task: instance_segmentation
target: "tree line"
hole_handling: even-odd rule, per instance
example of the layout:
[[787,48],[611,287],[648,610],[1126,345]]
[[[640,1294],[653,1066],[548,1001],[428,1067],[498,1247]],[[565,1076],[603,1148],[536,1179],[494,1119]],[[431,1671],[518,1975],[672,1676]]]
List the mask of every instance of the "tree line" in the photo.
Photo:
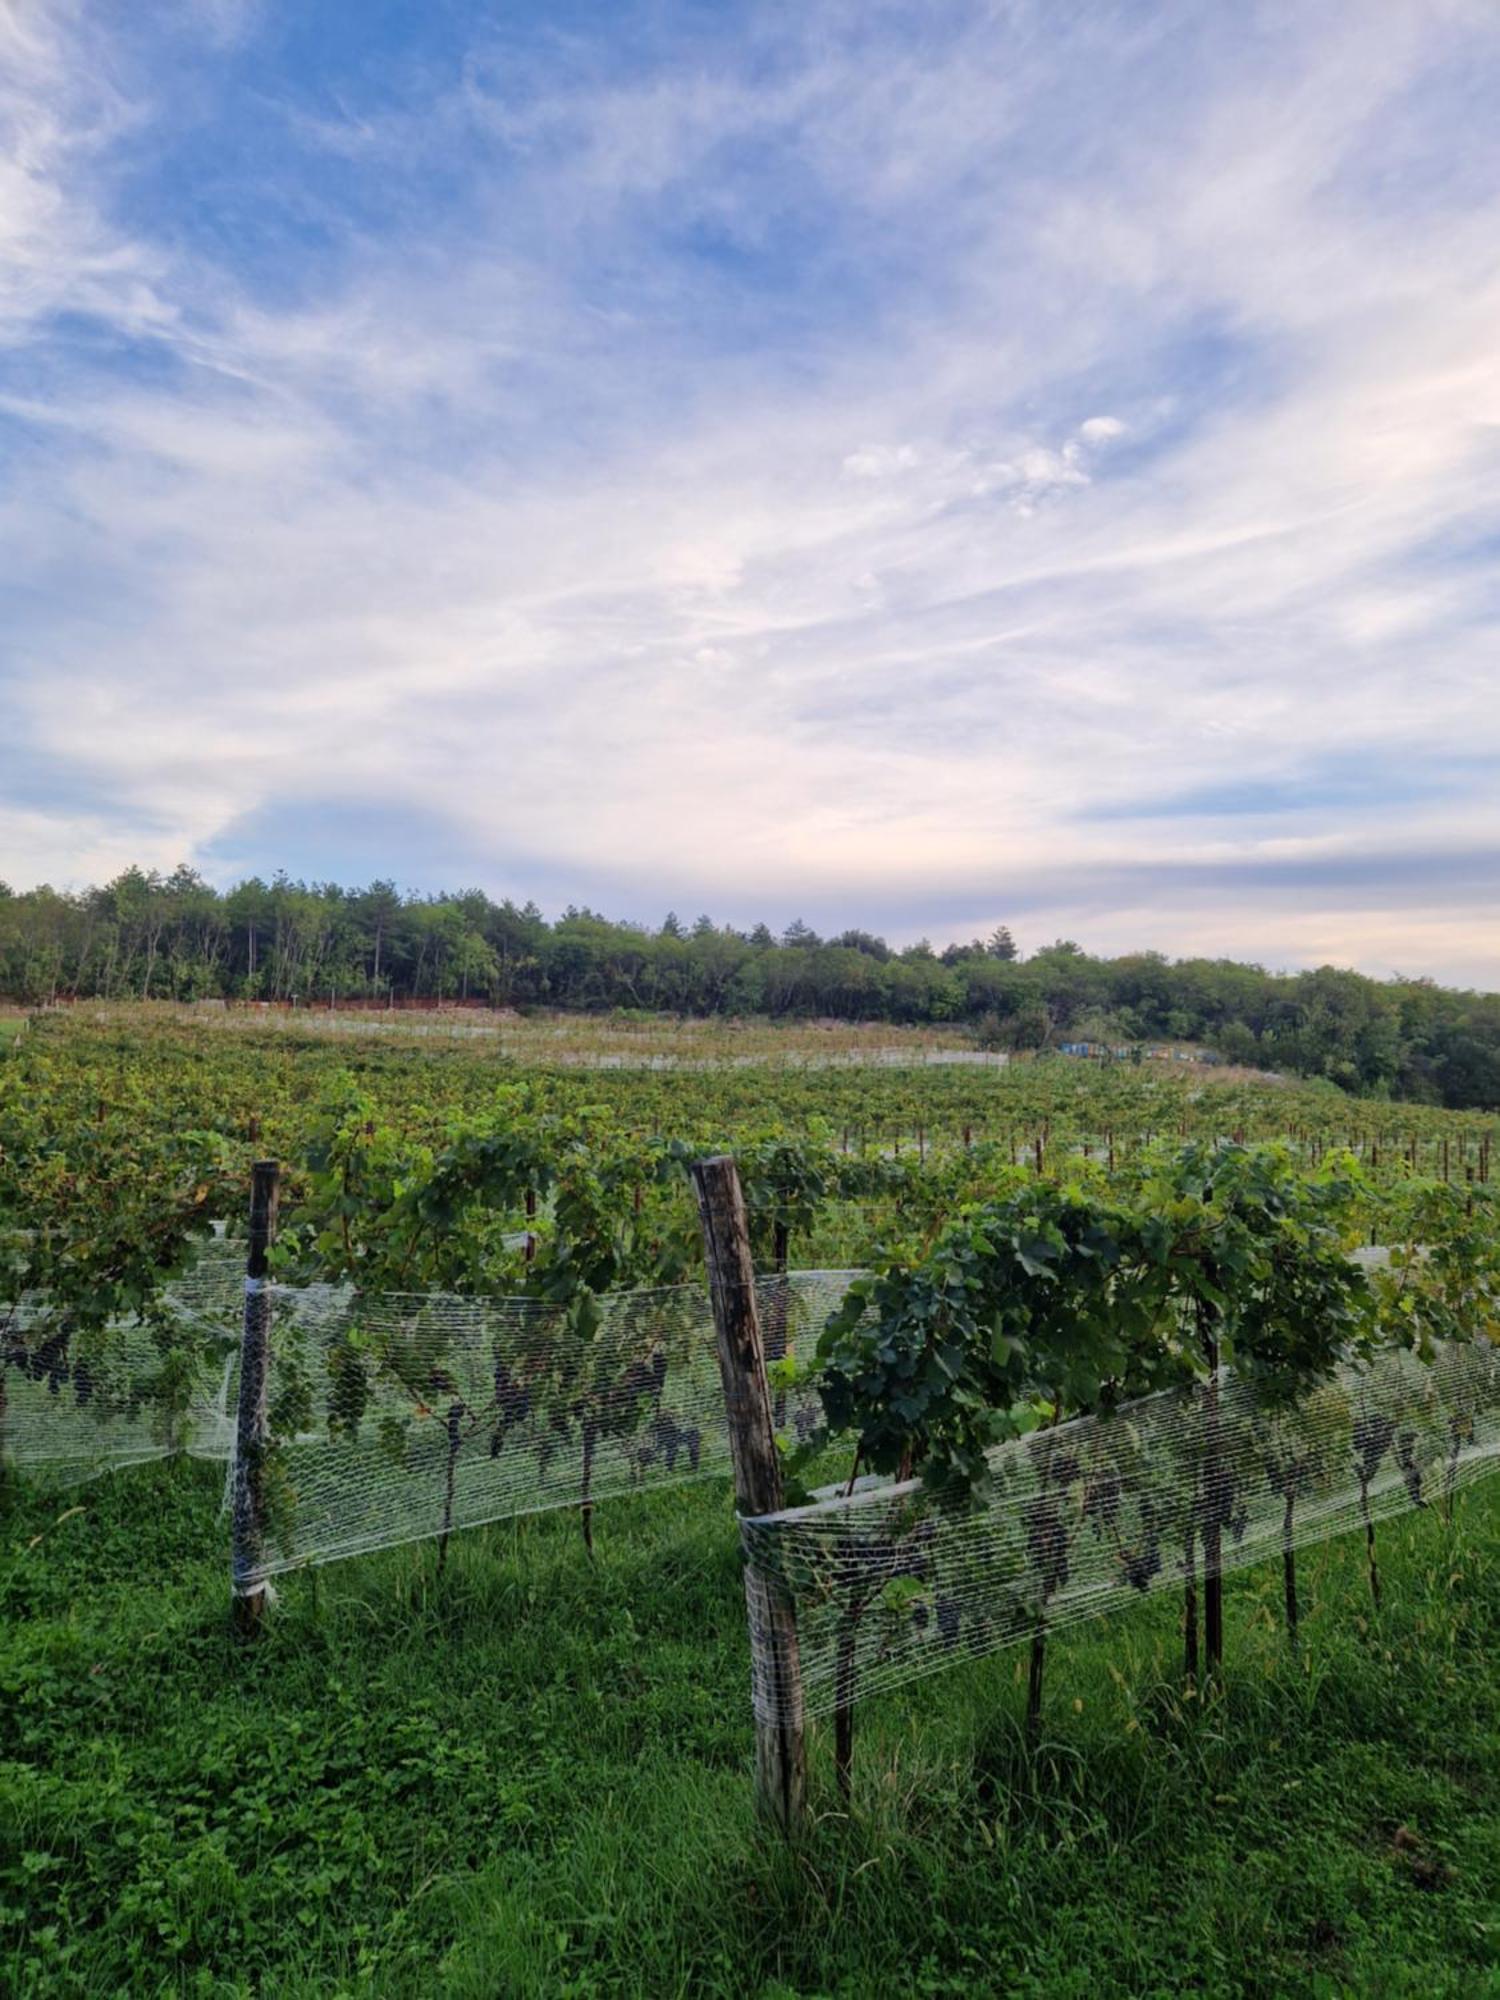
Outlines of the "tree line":
[[1424,979],[1377,980],[1333,966],[1286,975],[1227,960],[1172,960],[1152,950],[1099,959],[1064,939],[1022,956],[1008,929],[939,951],[926,941],[899,950],[859,928],[822,938],[799,919],[779,934],[669,916],[655,929],[572,907],[553,923],[532,903],[496,902],[483,892],[405,896],[388,880],[357,888],[256,876],[221,893],[186,866],[168,874],[132,868],[107,885],[77,892],[0,890],[0,995],[32,1006],[69,998],[250,999],[300,1003],[451,1001],[603,1011],[615,1009],[968,1025],[985,1046],[1024,1051],[1083,1041],[1114,1048],[1156,1040],[1203,1044],[1228,1061],[1326,1078],[1354,1093],[1471,1108],[1500,1108],[1500,995],[1449,990]]

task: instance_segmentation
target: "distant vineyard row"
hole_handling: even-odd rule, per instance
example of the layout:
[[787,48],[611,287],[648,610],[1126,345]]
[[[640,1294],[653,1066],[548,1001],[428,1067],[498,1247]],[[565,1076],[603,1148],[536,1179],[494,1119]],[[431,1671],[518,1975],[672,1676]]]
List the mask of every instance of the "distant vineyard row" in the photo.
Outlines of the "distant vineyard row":
[[251,1159],[271,1154],[284,1162],[282,1267],[301,1276],[341,1275],[388,1288],[500,1291],[674,1283],[701,1270],[698,1227],[682,1164],[694,1155],[727,1148],[741,1160],[761,1264],[845,1267],[876,1262],[883,1247],[927,1240],[965,1209],[1032,1177],[1098,1190],[1136,1176],[1150,1157],[1194,1139],[1280,1142],[1303,1170],[1339,1162],[1368,1192],[1368,1229],[1379,1227],[1381,1198],[1411,1183],[1445,1183],[1461,1201],[1500,1182],[1496,1122],[1480,1115],[1351,1100],[1333,1087],[1043,1061],[1000,1068],[605,1070],[524,1066],[491,1045],[370,1037],[339,1044],[276,1030],[226,1035],[140,1010],[92,1020],[82,1011],[38,1022],[0,1054],[0,1295],[43,1287],[83,1326],[138,1308],[215,1220],[241,1218]]

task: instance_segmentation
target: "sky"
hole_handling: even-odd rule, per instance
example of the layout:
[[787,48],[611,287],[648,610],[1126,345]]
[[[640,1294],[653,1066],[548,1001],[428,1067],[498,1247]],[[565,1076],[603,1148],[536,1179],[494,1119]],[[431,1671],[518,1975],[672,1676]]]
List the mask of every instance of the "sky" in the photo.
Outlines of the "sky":
[[1339,964],[1500,988],[1500,7],[1495,0],[795,0],[552,0],[536,6],[488,0],[0,0],[0,880],[78,887],[139,865],[463,888],[656,922],[666,910],[948,941],[1009,924],[1019,941]]

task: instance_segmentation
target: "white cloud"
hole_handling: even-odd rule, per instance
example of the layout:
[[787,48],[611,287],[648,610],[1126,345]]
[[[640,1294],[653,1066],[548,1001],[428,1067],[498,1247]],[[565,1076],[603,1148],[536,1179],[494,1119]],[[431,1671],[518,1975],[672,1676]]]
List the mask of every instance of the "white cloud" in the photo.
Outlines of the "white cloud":
[[172,316],[158,289],[163,263],[157,250],[108,225],[87,188],[96,162],[139,122],[144,110],[112,82],[106,65],[84,58],[75,7],[38,1],[0,11],[0,347],[21,342],[59,312],[96,314],[129,331],[162,330]]
[[[76,58],[105,16],[55,9],[7,44],[0,242],[15,249],[0,319],[16,365],[0,411],[28,441],[0,501],[0,580],[28,593],[4,662],[10,717],[36,766],[73,775],[53,803],[0,815],[0,877],[82,879],[123,862],[238,851],[256,814],[367,803],[452,824],[455,873],[523,891],[526,856],[628,908],[692,902],[751,916],[813,902],[908,932],[994,920],[1038,895],[1086,940],[1500,972],[1483,898],[1437,895],[1446,856],[1500,843],[1493,793],[1473,773],[1500,752],[1489,566],[1456,554],[1500,521],[1500,300],[1483,179],[1500,180],[1500,148],[1479,119],[1407,104],[1426,67],[1500,56],[1500,29],[1478,12],[1381,3],[1354,21],[1266,8],[1248,42],[1229,10],[1207,48],[1117,15],[1049,33],[979,9],[946,45],[849,30],[840,9],[708,77],[689,54],[625,81],[507,69],[480,45],[459,83],[323,122],[289,115],[292,183],[331,158],[392,188],[390,226],[350,222],[337,254],[268,285],[223,254],[112,220],[121,141],[170,117],[169,103]],[[1096,810],[1311,772],[1304,812],[1101,819]],[[1466,165],[1413,206],[1378,173],[1382,132],[1398,115]],[[1369,865],[1400,849],[1428,856],[1429,873],[1293,908],[1279,869]],[[151,347],[150,367],[37,357],[60,312]],[[1393,805],[1316,797],[1320,759],[1389,770]],[[463,198],[423,180],[435,149],[468,160]],[[1402,773],[1426,761],[1452,784],[1407,792]],[[872,287],[859,308],[832,280]]]
[[853,453],[843,459],[843,470],[852,477],[863,479],[877,479],[913,469],[920,463],[920,454],[913,446],[870,446]]

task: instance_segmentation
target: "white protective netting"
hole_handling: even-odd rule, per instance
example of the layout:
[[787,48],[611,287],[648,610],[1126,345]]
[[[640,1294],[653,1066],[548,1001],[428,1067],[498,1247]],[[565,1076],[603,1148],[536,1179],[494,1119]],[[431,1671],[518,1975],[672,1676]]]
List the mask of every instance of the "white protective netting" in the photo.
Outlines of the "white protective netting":
[[[984,1505],[961,1513],[937,1507],[918,1485],[882,1486],[741,1524],[749,1560],[796,1604],[804,1701],[812,1714],[1028,1637],[1041,1620],[1050,1631],[1182,1581],[1217,1523],[1224,1571],[1450,1494],[1500,1463],[1500,1353],[1479,1341],[1442,1348],[1430,1364],[1394,1352],[1363,1372],[1347,1370],[1292,1409],[1268,1408],[1253,1384],[1224,1375],[1216,1387],[1178,1390],[1000,1447]],[[605,1296],[584,1328],[541,1299],[358,1294],[349,1287],[271,1285],[270,1439],[262,1530],[235,1583],[243,1591],[284,1570],[516,1516],[729,1471],[728,1441],[709,1298],[696,1285]],[[164,1288],[152,1317],[86,1332],[34,1295],[0,1312],[0,1451],[31,1474],[63,1484],[179,1451],[227,1464],[231,1489],[244,1280],[238,1251],[224,1243]],[[857,1271],[803,1271],[757,1281],[767,1357],[807,1359]],[[822,1433],[816,1383],[805,1376],[775,1403],[778,1429],[798,1443]],[[757,1712],[771,1717],[785,1676],[764,1635],[752,1635]]]
[[1206,1542],[1219,1538],[1221,1573],[1236,1570],[1409,1509],[1446,1504],[1458,1488],[1500,1468],[1500,1348],[1478,1339],[1442,1346],[1430,1362],[1392,1351],[1365,1368],[1348,1368],[1289,1408],[1270,1405],[1255,1383],[1222,1373],[1215,1383],[1186,1386],[1006,1443],[990,1453],[992,1480],[981,1502],[945,1509],[916,1482],[879,1487],[740,1523],[746,1558],[772,1591],[795,1606],[796,1663],[776,1627],[752,1633],[753,1695],[761,1720],[792,1723],[799,1678],[803,1713],[813,1717],[943,1668],[1116,1609],[1202,1572]]
[[[530,1297],[401,1296],[271,1285],[271,1364],[268,1395],[273,1445],[266,1468],[266,1524],[259,1556],[236,1583],[243,1590],[280,1571],[526,1513],[582,1504],[729,1470],[729,1444],[710,1302],[696,1285],[606,1295],[595,1301],[597,1321],[581,1327],[557,1306]],[[807,1357],[857,1273],[799,1271],[757,1281],[758,1301],[769,1359]],[[815,1390],[805,1383],[777,1400],[776,1421],[790,1438],[807,1441],[823,1421]]]
[[[279,1571],[505,1518],[729,1471],[728,1440],[710,1299],[697,1285],[601,1296],[592,1325],[539,1298],[363,1294],[347,1286],[268,1283],[270,1448],[264,1473],[265,1515],[258,1552],[235,1582],[246,1591]],[[226,1244],[163,1288],[153,1316],[86,1333],[39,1294],[21,1299],[0,1317],[0,1451],[30,1475],[65,1485],[123,1466],[180,1453],[227,1463],[231,1492],[245,1285],[242,1255]],[[799,1271],[758,1280],[758,1300],[768,1359],[807,1357],[857,1272]],[[777,1424],[792,1441],[808,1442],[823,1422],[815,1387],[775,1396]]]
[[232,1443],[231,1383],[238,1347],[243,1285],[243,1252],[226,1244],[210,1247],[190,1270],[164,1285],[149,1316],[115,1320],[102,1328],[85,1328],[44,1293],[30,1292],[0,1307],[0,1454],[29,1475],[63,1486],[118,1468],[183,1452],[210,1458],[227,1458]]

